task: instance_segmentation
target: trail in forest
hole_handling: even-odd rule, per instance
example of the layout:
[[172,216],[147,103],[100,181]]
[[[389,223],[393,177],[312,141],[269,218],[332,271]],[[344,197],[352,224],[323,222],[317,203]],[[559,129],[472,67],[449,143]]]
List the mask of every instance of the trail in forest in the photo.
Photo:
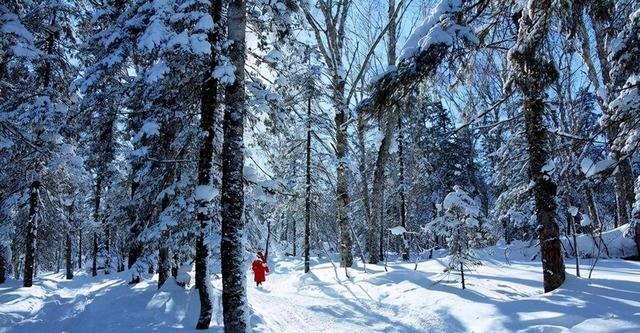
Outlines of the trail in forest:
[[[248,300],[251,311],[251,326],[255,332],[570,332],[640,332],[640,263],[616,259],[599,261],[591,279],[577,278],[571,265],[567,265],[568,279],[561,289],[542,295],[540,263],[529,259],[536,250],[512,246],[508,251],[498,247],[478,252],[484,263],[467,273],[467,289],[462,291],[457,273],[444,273],[445,253],[435,253],[435,259],[421,262],[414,271],[414,264],[391,260],[386,270],[380,265],[349,268],[349,278],[341,268],[337,272],[326,259],[314,258],[311,274],[302,273],[303,260],[287,257],[275,258],[270,261],[271,271],[263,287],[256,287],[248,270]],[[0,333],[174,332],[193,331],[199,311],[198,293],[191,287],[185,291],[170,281],[158,291],[155,279],[149,279],[135,285],[129,285],[127,273],[122,273],[92,277],[82,272],[71,281],[66,281],[63,275],[51,273],[39,276],[33,288],[21,288],[21,281],[11,280],[0,286]],[[218,297],[214,302],[216,312],[210,332],[221,332],[221,303]],[[221,279],[212,279],[214,287],[220,288]]]

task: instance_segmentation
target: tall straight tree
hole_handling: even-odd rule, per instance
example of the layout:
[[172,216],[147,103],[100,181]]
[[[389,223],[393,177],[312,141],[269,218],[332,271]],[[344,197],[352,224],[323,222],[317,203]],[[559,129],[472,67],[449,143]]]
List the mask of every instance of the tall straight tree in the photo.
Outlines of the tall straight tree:
[[223,289],[222,294],[223,316],[225,332],[230,333],[244,333],[249,329],[246,293],[246,272],[244,266],[244,189],[243,185],[244,151],[244,143],[243,136],[246,105],[245,78],[245,62],[246,46],[245,42],[246,14],[246,4],[244,0],[231,0],[228,6],[227,33],[230,44],[228,51],[228,56],[234,72],[234,81],[225,88],[225,109],[223,123],[223,131],[224,139],[222,154],[221,212],[222,224],[221,251],[221,266]]
[[[212,75],[217,63],[218,47],[222,32],[221,22],[222,6],[222,0],[213,0],[210,12],[215,25],[214,30],[208,33],[208,38],[211,45],[211,52],[208,65],[205,70],[202,90],[200,116],[200,126],[205,135],[204,139],[200,147],[198,169],[198,185],[203,192],[213,192],[213,182],[211,172],[213,161],[215,133],[215,115],[218,104],[218,80]],[[199,230],[196,242],[196,271],[195,282],[198,289],[200,300],[200,313],[196,329],[208,329],[211,320],[213,308],[211,300],[211,292],[209,280],[208,263],[209,253],[206,241],[207,233],[215,213],[210,202],[211,196],[204,194],[197,198],[196,204],[198,208],[197,217],[199,224]]]
[[[310,229],[311,221],[311,189],[312,185],[311,180],[311,139],[312,129],[311,108],[313,84],[314,82],[309,74],[307,85],[307,108],[306,131],[306,154],[305,189],[305,220],[304,243],[304,272],[306,273],[310,271],[310,237],[311,227]],[[309,67],[311,57],[309,53]]]
[[554,290],[561,286],[565,279],[565,270],[559,236],[559,229],[555,217],[556,204],[555,200],[557,187],[549,173],[550,169],[548,165],[550,156],[546,149],[547,141],[547,129],[544,120],[546,89],[557,79],[558,74],[553,63],[540,57],[540,51],[547,35],[552,9],[552,1],[546,0],[533,3],[528,7],[521,10],[518,22],[518,32],[516,45],[509,52],[514,82],[523,93],[523,107],[529,158],[528,167],[528,176],[533,185],[533,193],[535,200],[535,212],[537,220],[543,270],[543,279],[545,293]]
[[66,279],[70,281],[73,277],[72,245],[71,230],[73,226],[73,216],[74,212],[73,210],[74,200],[70,200],[64,203],[66,207],[68,216],[68,224],[65,231],[65,251]]
[[[399,180],[399,190],[398,190],[400,198],[400,225],[406,230],[407,226],[406,221],[406,206],[405,183],[405,177],[404,152],[404,142],[402,122],[401,115],[398,118],[398,135],[397,140],[398,148]],[[410,260],[409,249],[409,243],[408,234],[404,233],[402,236],[402,256],[403,260]]]
[[[382,257],[382,230],[384,191],[384,183],[386,179],[384,173],[387,164],[393,132],[399,117],[396,107],[391,106],[389,111],[382,114],[383,119],[382,140],[378,149],[374,173],[371,200],[372,209],[371,222],[369,226],[367,242],[367,247],[369,254],[369,263],[374,264],[378,263]],[[389,0],[388,3],[387,58],[388,69],[395,65],[397,60],[396,50],[397,36],[397,10],[395,0]]]
[[337,163],[336,168],[336,183],[337,219],[340,235],[340,241],[341,267],[351,267],[353,262],[352,245],[348,217],[348,207],[349,199],[347,191],[347,167],[345,159],[347,151],[347,122],[348,106],[345,94],[346,88],[346,71],[343,65],[345,30],[346,21],[352,1],[345,1],[335,2],[320,0],[316,3],[321,12],[324,26],[317,21],[306,2],[300,3],[307,20],[312,28],[321,53],[329,69],[330,74],[332,101],[335,112],[335,150]]
[[39,180],[31,181],[29,201],[29,210],[26,241],[26,249],[24,269],[23,287],[31,287],[33,284],[35,257],[37,239],[38,217],[39,212],[40,190],[41,185]]

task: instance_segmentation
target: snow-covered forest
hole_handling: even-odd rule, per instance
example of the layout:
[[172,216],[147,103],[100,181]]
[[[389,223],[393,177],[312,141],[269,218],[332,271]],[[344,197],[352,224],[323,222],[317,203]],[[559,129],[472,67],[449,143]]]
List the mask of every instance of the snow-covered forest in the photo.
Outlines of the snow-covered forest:
[[177,332],[199,330],[226,332],[640,332],[640,1],[632,0],[2,0],[0,8],[0,332]]

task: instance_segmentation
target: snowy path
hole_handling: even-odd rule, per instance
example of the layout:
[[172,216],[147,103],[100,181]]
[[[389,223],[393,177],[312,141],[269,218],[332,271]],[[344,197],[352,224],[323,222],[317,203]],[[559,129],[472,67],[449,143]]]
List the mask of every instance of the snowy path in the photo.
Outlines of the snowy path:
[[[468,290],[462,290],[456,276],[443,274],[442,258],[421,263],[415,272],[411,263],[391,262],[387,273],[382,266],[369,267],[367,274],[360,268],[349,269],[350,278],[346,278],[343,270],[338,270],[338,279],[330,263],[316,261],[312,266],[312,274],[301,273],[302,261],[283,258],[271,262],[272,274],[268,275],[266,285],[260,289],[249,283],[248,296],[252,313],[251,324],[255,332],[550,332],[640,332],[640,263],[617,260],[602,260],[590,279],[579,279],[570,274],[562,289],[545,295],[541,294],[540,265],[537,261],[531,262],[529,253],[514,253],[508,265],[496,255],[486,255],[484,264],[468,274]],[[183,290],[172,284],[158,292],[152,279],[133,286],[125,283],[126,276],[122,273],[117,275],[93,277],[82,275],[66,282],[60,273],[41,276],[32,289],[21,288],[16,280],[0,286],[0,333],[169,332],[193,331],[199,308],[197,292],[193,289]],[[210,332],[220,332],[220,317],[215,317]],[[213,279],[214,286],[219,287],[220,280]],[[573,274],[573,267],[567,266],[567,271]]]
[[[276,272],[268,277],[267,285],[263,288],[257,288],[252,284],[249,289],[249,298],[253,310],[262,322],[255,326],[254,330],[268,332],[290,332],[294,330],[309,332],[360,332],[364,331],[387,332],[411,332],[427,330],[422,324],[427,323],[433,328],[437,327],[438,331],[450,332],[456,329],[446,324],[446,318],[439,319],[430,313],[416,313],[407,307],[403,308],[385,300],[389,295],[389,291],[381,293],[371,290],[377,288],[366,288],[350,279],[343,278],[338,284],[332,266],[328,265],[316,266],[310,275],[301,275],[297,273],[300,265],[293,265],[289,262],[279,262],[276,268]],[[382,279],[374,282],[385,284]],[[382,267],[376,267],[375,271],[380,271]],[[385,290],[383,285],[378,289]],[[343,270],[338,271],[344,276]],[[358,274],[353,269],[351,273]]]

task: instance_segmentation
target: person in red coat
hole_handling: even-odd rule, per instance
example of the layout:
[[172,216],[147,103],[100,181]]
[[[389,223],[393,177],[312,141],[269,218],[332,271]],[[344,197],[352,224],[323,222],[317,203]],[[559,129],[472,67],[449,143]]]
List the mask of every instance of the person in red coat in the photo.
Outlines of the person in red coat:
[[266,263],[266,259],[260,250],[257,254],[257,258],[253,261],[252,265],[252,269],[254,274],[254,281],[256,282],[256,286],[261,286],[262,282],[266,281],[266,273],[270,272]]

